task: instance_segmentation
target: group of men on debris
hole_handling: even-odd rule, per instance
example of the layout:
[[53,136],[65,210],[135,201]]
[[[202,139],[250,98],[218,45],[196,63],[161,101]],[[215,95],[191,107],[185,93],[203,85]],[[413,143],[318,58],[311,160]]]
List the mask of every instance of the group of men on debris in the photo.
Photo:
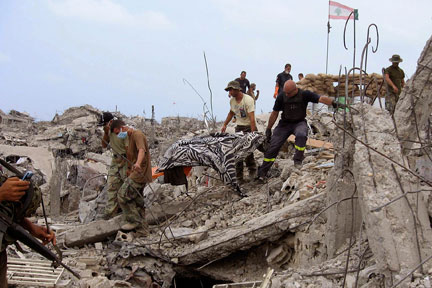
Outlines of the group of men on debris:
[[[291,134],[295,135],[295,144],[294,142],[295,153],[293,158],[295,167],[301,167],[305,151],[308,133],[308,127],[306,121],[306,110],[309,102],[331,105],[335,108],[346,108],[346,105],[338,102],[326,96],[321,96],[311,91],[298,89],[291,75],[291,64],[286,64],[284,71],[277,75],[274,95],[275,101],[272,111],[270,115],[265,133],[269,145],[264,154],[263,162],[258,169],[252,152],[245,160],[249,172],[249,180],[254,179],[259,182],[265,182],[268,172],[273,164],[281,148]],[[238,132],[242,131],[246,133],[250,132],[257,131],[255,120],[255,110],[254,99],[245,95],[245,90],[249,82],[245,77],[247,72],[241,71],[241,77],[229,82],[225,90],[229,93],[230,101],[230,109],[222,128],[221,131],[225,132],[228,124],[233,118],[237,119],[236,124],[235,131]],[[402,60],[399,55],[394,55],[388,60],[393,63],[385,71],[385,80],[388,86],[386,97],[386,108],[392,115],[393,113],[401,91],[405,84],[404,79],[405,76],[403,71],[398,65]],[[236,164],[236,169],[237,179],[239,183],[244,183],[244,165],[242,160]],[[280,110],[282,113],[282,117],[272,133],[272,128],[278,118]],[[299,80],[303,79],[303,74],[299,73]]]
[[[108,174],[108,196],[104,218],[108,219],[116,215],[122,209],[126,223],[120,228],[126,231],[135,230],[142,230],[146,233],[145,211],[143,203],[142,192],[146,184],[152,181],[151,161],[149,148],[145,135],[140,131],[127,126],[122,120],[115,118],[110,112],[103,112],[99,123],[103,128],[104,133],[102,141],[102,147],[111,147],[113,154]],[[325,96],[321,96],[310,91],[298,89],[290,74],[291,65],[287,64],[284,71],[277,76],[274,98],[275,102],[269,118],[265,134],[269,144],[264,154],[264,159],[262,164],[258,169],[252,153],[244,159],[249,170],[249,176],[259,182],[265,182],[267,174],[273,164],[278,153],[284,143],[291,134],[295,134],[295,153],[293,158],[295,166],[301,166],[304,156],[308,132],[306,120],[306,109],[309,102],[331,105],[335,108],[346,108],[345,105]],[[255,91],[256,86],[246,79],[246,72],[242,71],[240,78],[229,82],[225,89],[230,94],[230,110],[223,124],[221,131],[225,132],[228,124],[235,116],[237,120],[235,131],[247,133],[257,131],[255,120],[255,102],[259,95],[259,90]],[[30,182],[14,177],[8,178],[0,174],[0,202],[2,210],[11,212],[12,219],[16,210],[14,203],[20,202],[30,186]],[[392,64],[385,71],[385,80],[388,86],[386,97],[386,108],[392,115],[402,89],[405,85],[404,79],[405,75],[399,64],[402,60],[399,55],[394,55],[389,59]],[[0,240],[1,244],[0,257],[0,288],[7,287],[7,258],[6,247],[16,239],[9,239],[4,227],[4,222],[0,222]],[[56,244],[56,238],[54,232],[34,224],[26,216],[17,220],[22,227],[45,244],[49,242]],[[243,182],[243,164],[241,160],[236,167],[237,178],[239,182]],[[31,199],[33,208],[39,207],[40,195]],[[281,110],[283,116],[272,133],[272,128],[278,117]],[[24,212],[25,216],[34,213],[35,209]],[[246,94],[247,87],[250,93]]]
[[[313,92],[297,88],[296,83],[292,80],[290,64],[286,64],[283,72],[277,75],[275,91],[275,103],[266,128],[265,134],[269,144],[267,149],[264,153],[264,160],[262,164],[258,169],[252,153],[246,157],[245,161],[249,171],[249,180],[254,179],[259,182],[265,182],[268,172],[273,164],[278,153],[284,143],[291,134],[295,134],[295,148],[294,163],[297,167],[301,166],[304,156],[308,132],[306,120],[306,110],[309,102],[331,105],[335,108],[344,108],[345,105],[325,96],[321,96]],[[230,81],[225,89],[229,93],[230,99],[230,109],[221,129],[221,132],[225,132],[228,125],[235,115],[237,119],[235,129],[236,133],[242,131],[246,133],[257,131],[255,120],[255,109],[254,100],[243,92],[241,85],[237,79],[233,81]],[[236,165],[237,182],[244,183],[244,166],[243,161],[239,161]],[[272,134],[272,128],[279,115],[282,110],[282,116],[277,126]]]

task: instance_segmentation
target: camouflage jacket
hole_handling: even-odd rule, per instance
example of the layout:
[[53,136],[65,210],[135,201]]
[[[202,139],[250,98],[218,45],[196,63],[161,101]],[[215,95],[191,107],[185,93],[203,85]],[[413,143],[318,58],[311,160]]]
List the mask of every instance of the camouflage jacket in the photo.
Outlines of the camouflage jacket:
[[[23,207],[21,202],[16,203],[14,202],[4,201],[0,203],[0,212],[11,219],[18,224],[22,221],[24,217],[29,217],[36,212],[37,208],[40,206],[41,200],[42,195],[39,187],[33,184],[33,196],[27,208]],[[14,243],[18,239],[15,239],[6,234],[4,234],[2,243],[0,251],[3,251],[9,245]],[[0,179],[0,187],[7,179],[7,177],[1,174]],[[20,209],[22,209],[25,208],[25,210],[20,213]],[[29,193],[29,191],[26,192]]]

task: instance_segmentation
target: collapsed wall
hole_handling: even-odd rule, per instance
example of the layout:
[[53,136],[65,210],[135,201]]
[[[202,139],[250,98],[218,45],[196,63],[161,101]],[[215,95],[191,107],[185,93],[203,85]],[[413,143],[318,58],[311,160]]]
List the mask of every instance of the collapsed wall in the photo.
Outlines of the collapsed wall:
[[[430,119],[432,108],[432,80],[431,76],[432,72],[432,37],[427,41],[426,45],[419,58],[416,71],[412,78],[407,82],[401,94],[396,106],[394,116],[398,132],[399,139],[402,139],[401,145],[403,146],[405,155],[409,153],[411,148],[419,145],[424,138],[423,131],[428,123],[430,127]],[[422,150],[427,149],[430,154],[430,147],[424,147],[427,145],[421,144]]]
[[[337,207],[328,209],[327,235],[326,240],[329,258],[351,237],[356,238],[356,231],[361,231],[361,223],[364,223],[368,241],[377,263],[378,270],[386,276],[387,284],[395,283],[404,276],[412,273],[421,262],[431,256],[432,233],[427,206],[427,195],[422,192],[425,184],[431,186],[430,182],[416,173],[413,164],[417,158],[426,155],[430,162],[428,139],[429,131],[425,133],[432,109],[432,86],[431,75],[432,52],[431,37],[420,57],[415,75],[409,80],[400,97],[393,119],[387,111],[362,103],[354,105],[344,122],[341,113],[335,118],[339,129],[334,131],[333,138],[336,152],[335,167],[330,176],[327,192],[327,204],[338,202]],[[432,265],[427,262],[416,271],[425,272]],[[408,161],[406,154],[416,156]],[[348,199],[352,204],[342,203]],[[355,210],[359,204],[361,212]]]

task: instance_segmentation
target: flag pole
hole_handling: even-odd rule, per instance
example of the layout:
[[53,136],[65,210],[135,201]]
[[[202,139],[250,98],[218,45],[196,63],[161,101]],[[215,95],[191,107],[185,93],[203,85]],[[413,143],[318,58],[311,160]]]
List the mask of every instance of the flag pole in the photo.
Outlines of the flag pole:
[[[356,67],[355,63],[356,57],[356,24],[355,26],[356,21],[355,12],[355,8],[352,13],[353,17],[353,21],[354,37],[353,36],[354,43],[353,64],[353,86],[355,86],[355,70],[354,68]],[[355,94],[355,90],[354,88],[352,92],[352,97],[350,105],[354,103]]]
[[329,23],[330,19],[329,17],[330,15],[330,0],[329,1],[328,11],[328,15],[327,32],[328,30],[327,39],[327,44],[326,61],[326,75],[328,72],[328,63],[329,47],[329,39],[330,27],[331,29],[330,25],[330,21]]

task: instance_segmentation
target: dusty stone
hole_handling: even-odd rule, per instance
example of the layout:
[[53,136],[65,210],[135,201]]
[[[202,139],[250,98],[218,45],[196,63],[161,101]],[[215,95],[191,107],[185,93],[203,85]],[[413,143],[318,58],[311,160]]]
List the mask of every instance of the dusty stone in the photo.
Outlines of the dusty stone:
[[[432,252],[430,248],[432,235],[428,216],[422,216],[427,212],[423,199],[419,202],[418,211],[419,223],[414,223],[410,209],[416,210],[416,202],[414,197],[409,196],[379,211],[373,211],[373,209],[399,196],[402,192],[398,184],[399,178],[402,184],[403,191],[409,191],[417,186],[417,179],[398,167],[392,168],[393,163],[373,152],[369,152],[363,144],[356,142],[355,149],[353,171],[358,190],[363,218],[366,224],[368,239],[381,270],[389,270],[403,275],[415,267],[420,261],[421,255],[418,254],[418,248],[425,255],[430,255]],[[354,132],[362,137],[365,128],[371,147],[382,151],[385,146],[387,151],[391,151],[390,158],[399,163],[404,163],[398,140],[392,131],[392,123],[387,113],[376,108],[358,105],[356,109],[365,114],[364,116],[353,114],[354,123],[355,127],[366,127]],[[376,171],[388,171],[387,177],[378,182],[367,174]],[[414,225],[420,231],[419,240],[420,247],[417,248]],[[383,154],[389,153],[383,150]],[[394,168],[398,175],[394,174]],[[373,164],[369,163],[369,158]]]
[[31,159],[33,167],[41,171],[45,177],[45,182],[50,182],[53,172],[54,162],[54,158],[52,152],[45,148],[41,147],[14,146],[4,145],[0,144],[0,150],[4,157],[11,155],[25,156]]
[[67,246],[81,246],[86,244],[98,242],[103,241],[107,237],[116,233],[120,228],[122,224],[121,215],[107,221],[101,220],[97,221],[84,225],[78,226],[73,229],[68,231],[65,236],[65,242]]
[[400,139],[409,140],[413,141],[404,141],[401,143],[405,149],[404,154],[410,153],[409,149],[413,147],[418,140],[416,125],[421,132],[423,130],[430,116],[430,111],[432,111],[432,81],[430,75],[430,71],[432,68],[432,37],[430,37],[425,46],[420,56],[417,64],[417,68],[413,76],[406,84],[401,93],[400,98],[396,106],[394,116]]
[[[208,261],[215,257],[219,258],[223,255],[227,255],[240,248],[245,249],[250,245],[258,245],[260,240],[264,241],[270,237],[278,234],[287,229],[288,226],[296,220],[299,211],[303,211],[307,205],[308,212],[312,213],[323,208],[324,195],[320,194],[286,207],[280,210],[271,212],[262,216],[248,221],[241,227],[229,228],[222,232],[215,238],[210,237],[199,243],[194,247],[180,252],[178,256],[180,264],[187,265],[205,260]],[[283,218],[287,221],[280,222]],[[280,229],[275,229],[274,225]]]

